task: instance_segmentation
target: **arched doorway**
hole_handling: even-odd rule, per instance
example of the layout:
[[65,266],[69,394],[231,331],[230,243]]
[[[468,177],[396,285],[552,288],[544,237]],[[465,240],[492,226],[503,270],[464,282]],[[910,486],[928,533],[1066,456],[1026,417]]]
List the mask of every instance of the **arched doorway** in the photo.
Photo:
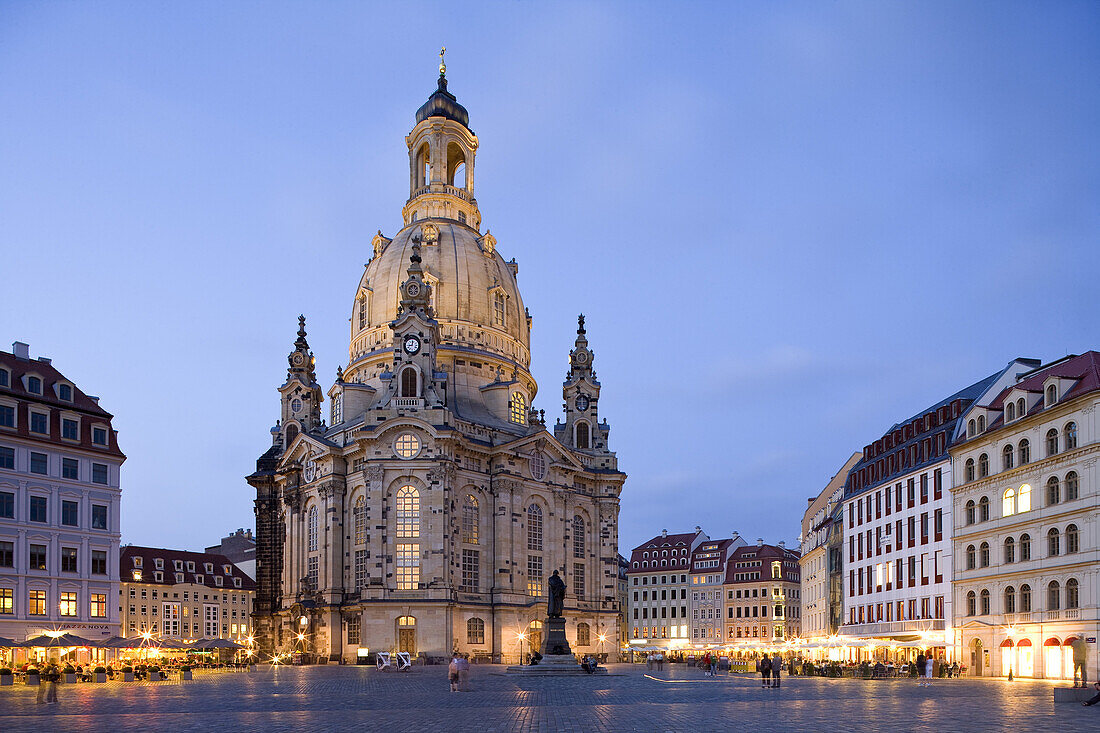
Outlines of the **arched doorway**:
[[536,620],[531,622],[527,632],[527,637],[531,652],[541,651],[542,643],[542,633],[543,625],[541,621]]
[[1044,641],[1044,677],[1048,679],[1061,679],[1063,663],[1062,656],[1062,645],[1058,638],[1054,637],[1050,637]]
[[1001,676],[1008,677],[1010,673],[1016,675],[1015,656],[1015,649],[1011,639],[1004,639],[1000,645],[1001,661]]
[[415,617],[405,615],[398,618],[396,622],[397,630],[397,652],[407,652],[412,657],[417,656],[416,633],[416,621]]
[[1017,676],[1022,677],[1034,677],[1034,658],[1032,644],[1030,640],[1025,638],[1020,640],[1017,645],[1017,657],[1018,669]]
[[970,647],[970,653],[971,659],[970,664],[971,676],[983,676],[982,659],[983,647],[981,639],[976,638],[972,640]]

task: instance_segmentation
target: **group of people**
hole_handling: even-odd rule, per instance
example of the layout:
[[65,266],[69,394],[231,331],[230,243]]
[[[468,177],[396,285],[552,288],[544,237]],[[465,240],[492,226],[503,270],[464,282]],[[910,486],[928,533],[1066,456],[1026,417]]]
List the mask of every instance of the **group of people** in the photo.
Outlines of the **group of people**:
[[701,664],[704,669],[704,676],[717,676],[719,659],[717,655],[707,652],[703,658]]
[[781,685],[781,677],[782,661],[781,657],[777,654],[769,658],[766,652],[757,663],[757,668],[761,675],[763,688],[779,688]]
[[598,667],[598,663],[595,657],[591,655],[584,655],[581,660],[581,665],[582,669],[589,674],[593,674]]
[[464,691],[469,691],[469,677],[470,663],[467,655],[456,652],[453,657],[448,667],[448,676],[451,692]]
[[663,670],[665,662],[665,657],[663,653],[659,652],[652,652],[647,654],[646,659],[647,670],[655,670],[659,671]]

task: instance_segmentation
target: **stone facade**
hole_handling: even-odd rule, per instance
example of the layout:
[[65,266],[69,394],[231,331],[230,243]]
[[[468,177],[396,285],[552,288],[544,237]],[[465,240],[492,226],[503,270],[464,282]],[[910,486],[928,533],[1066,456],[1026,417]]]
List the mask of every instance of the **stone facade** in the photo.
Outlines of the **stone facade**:
[[375,235],[372,256],[354,293],[348,362],[328,391],[328,422],[302,317],[281,393],[281,417],[272,432],[272,445],[247,481],[256,489],[257,538],[256,636],[265,652],[297,651],[318,659],[353,659],[361,648],[442,658],[456,650],[498,661],[514,661],[538,646],[545,612],[545,582],[555,568],[565,577],[569,643],[578,654],[618,650],[618,509],[624,478],[608,445],[609,424],[598,421],[599,389],[582,315],[563,388],[566,420],[547,430],[541,413],[530,408],[538,388],[529,370],[531,318],[518,292],[516,260],[505,261],[489,231],[482,233],[472,177],[478,140],[468,128],[468,114],[448,91],[442,74],[436,91],[418,112],[416,125],[406,139],[410,158],[410,197],[403,210],[404,227],[393,236]]
[[771,546],[759,539],[755,545],[741,546],[733,550],[726,564],[724,590],[726,641],[751,640],[780,643],[801,636],[801,597],[799,552],[786,548],[783,542]]

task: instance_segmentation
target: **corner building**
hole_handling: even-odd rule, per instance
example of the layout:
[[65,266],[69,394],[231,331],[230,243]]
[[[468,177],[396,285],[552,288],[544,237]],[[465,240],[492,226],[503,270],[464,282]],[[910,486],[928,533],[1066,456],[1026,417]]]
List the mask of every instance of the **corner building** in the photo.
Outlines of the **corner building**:
[[415,126],[406,138],[410,166],[409,197],[403,209],[403,227],[391,237],[376,233],[371,242],[371,257],[352,295],[349,358],[326,393],[319,384],[302,317],[280,394],[281,416],[249,482],[256,490],[257,586],[255,632],[265,651],[297,651],[316,658],[353,660],[360,648],[440,658],[456,650],[494,661],[512,661],[540,646],[547,578],[558,569],[568,586],[565,614],[570,644],[578,654],[618,650],[618,509],[624,477],[608,444],[609,426],[598,414],[600,391],[582,315],[562,391],[565,413],[550,430],[532,406],[538,388],[530,372],[530,316],[519,293],[516,260],[505,260],[488,230],[483,231],[473,179],[479,140],[470,128],[468,113],[448,90],[442,66],[437,89],[417,112]]
[[1100,520],[1100,418],[1100,353],[1092,351],[1042,366],[1014,370],[1012,379],[966,414],[965,432],[951,450],[955,475],[954,516],[956,638],[970,675],[1072,679],[1073,673],[1072,642],[1081,638],[1088,646],[1087,677],[1091,684],[1100,672],[1096,640],[1100,635]]
[[732,551],[725,568],[725,620],[727,641],[754,639],[779,643],[801,636],[801,604],[800,553],[786,548],[782,541],[775,545],[767,545],[759,538],[754,546],[738,546]]

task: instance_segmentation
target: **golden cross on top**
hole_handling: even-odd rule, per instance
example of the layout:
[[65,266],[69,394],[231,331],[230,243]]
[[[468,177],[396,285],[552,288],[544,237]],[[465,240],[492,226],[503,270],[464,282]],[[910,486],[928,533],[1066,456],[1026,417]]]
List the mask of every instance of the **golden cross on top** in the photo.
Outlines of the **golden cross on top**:
[[439,54],[440,59],[439,70],[441,75],[445,75],[446,69],[444,58],[445,50],[446,52],[445,46],[443,46]]

